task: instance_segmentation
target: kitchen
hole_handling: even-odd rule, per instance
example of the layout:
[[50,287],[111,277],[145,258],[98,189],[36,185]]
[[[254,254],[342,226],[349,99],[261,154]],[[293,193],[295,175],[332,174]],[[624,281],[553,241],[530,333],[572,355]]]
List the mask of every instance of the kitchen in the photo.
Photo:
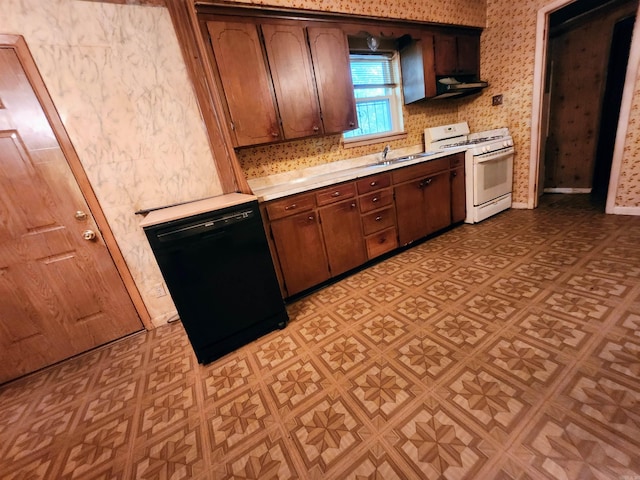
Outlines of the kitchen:
[[[222,193],[219,174],[211,160],[211,152],[192,91],[178,86],[189,83],[168,13],[165,9],[151,6],[116,7],[98,2],[58,2],[31,9],[28,2],[5,1],[7,14],[1,19],[3,31],[23,33],[81,160],[149,313],[149,325],[162,325],[175,314],[171,300],[166,296],[155,297],[156,286],[164,283],[133,211],[202,198]],[[475,2],[446,3],[424,6],[424,20],[455,24],[486,27],[482,36],[481,71],[491,84],[480,97],[470,102],[411,107],[404,123],[409,136],[405,145],[421,145],[424,127],[468,121],[473,132],[508,125],[515,144],[513,203],[515,207],[526,207],[532,200],[529,193],[531,118],[536,18],[525,4],[518,5],[509,16],[509,21],[502,21],[500,2],[487,2],[487,9]],[[264,176],[264,166],[256,163],[258,158],[269,158],[270,171],[284,171],[379,151],[381,147],[373,146],[355,153],[343,151],[334,135],[313,140],[274,146],[257,147],[253,158],[241,159],[244,169],[252,176]],[[616,203],[621,208],[633,209],[637,204],[635,122],[636,109],[632,109]],[[498,107],[489,105],[492,95],[503,94],[504,104]],[[505,46],[518,61],[502,61]],[[365,15],[376,13],[359,6],[353,11]],[[87,32],[79,31],[81,24],[91,25]],[[151,68],[155,64],[164,65],[162,70]]]
[[[134,212],[145,208],[202,198],[222,193],[223,189],[202,124],[193,92],[183,86],[189,82],[168,12],[160,6],[115,6],[98,2],[40,2],[2,1],[4,15],[0,21],[1,31],[24,35],[69,134],[149,313],[149,325],[162,325],[176,315],[171,300],[155,287],[163,283]],[[353,4],[328,7],[360,14],[400,18],[406,10],[415,19],[485,28],[482,43],[482,72],[491,84],[482,96],[470,102],[434,105],[410,109],[405,125],[409,135],[406,145],[420,144],[424,127],[469,121],[474,132],[507,125],[516,145],[513,198],[515,206],[524,207],[530,203],[529,184],[529,147],[531,131],[534,50],[536,34],[535,1],[513,6],[505,2],[460,2],[429,2],[416,8],[413,4],[386,6]],[[274,160],[272,168],[283,171],[345,158],[345,153],[334,137],[328,137],[292,145],[259,147],[258,154]],[[635,129],[637,108],[630,112],[628,139],[616,202],[622,208],[638,208]],[[242,166],[249,172],[264,168],[254,159],[246,158]],[[504,105],[493,108],[489,103],[491,96],[503,94]],[[302,2],[295,7],[317,9],[315,2]],[[360,149],[361,154],[372,154],[379,148]],[[514,61],[505,61],[505,50]]]

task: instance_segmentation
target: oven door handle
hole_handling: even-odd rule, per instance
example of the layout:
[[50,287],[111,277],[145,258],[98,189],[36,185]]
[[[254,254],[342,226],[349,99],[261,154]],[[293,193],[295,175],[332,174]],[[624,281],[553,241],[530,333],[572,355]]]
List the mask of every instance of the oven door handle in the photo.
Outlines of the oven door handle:
[[491,154],[476,156],[475,155],[473,159],[476,164],[484,163],[494,161],[502,160],[514,155],[514,150],[515,149],[511,148],[498,154]]

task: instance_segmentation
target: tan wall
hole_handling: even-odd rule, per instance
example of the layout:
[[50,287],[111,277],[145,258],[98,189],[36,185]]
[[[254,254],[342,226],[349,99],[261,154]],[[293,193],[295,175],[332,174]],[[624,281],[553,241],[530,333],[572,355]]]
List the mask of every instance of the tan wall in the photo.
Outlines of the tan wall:
[[[481,70],[491,85],[477,100],[461,109],[460,116],[468,118],[473,130],[498,127],[504,125],[509,127],[514,138],[516,153],[514,169],[514,202],[527,203],[528,199],[531,132],[532,99],[534,80],[534,57],[535,53],[537,13],[543,7],[552,4],[556,0],[523,0],[519,2],[508,0],[487,0],[487,27],[483,33],[481,47]],[[621,173],[616,196],[616,206],[640,208],[640,76],[637,81]],[[491,96],[499,93],[504,94],[504,105],[491,108]]]
[[221,190],[206,137],[168,12],[165,8],[116,5],[70,0],[0,0],[0,32],[23,35],[30,49],[132,273],[155,323],[162,323],[176,311],[170,297],[155,298],[150,291],[162,279],[143,232],[138,225],[142,217],[134,215],[136,210],[220,194]]

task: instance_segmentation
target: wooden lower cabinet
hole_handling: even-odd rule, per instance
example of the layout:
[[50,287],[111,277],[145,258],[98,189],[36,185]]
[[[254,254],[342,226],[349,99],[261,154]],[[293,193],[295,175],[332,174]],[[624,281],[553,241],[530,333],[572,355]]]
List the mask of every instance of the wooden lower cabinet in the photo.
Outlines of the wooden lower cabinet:
[[357,200],[353,199],[334,204],[319,209],[322,231],[331,275],[335,276],[357,267],[366,262],[367,258],[360,214]]
[[464,166],[462,166],[451,170],[450,174],[451,182],[451,223],[454,224],[464,221],[466,217],[466,207],[465,172]]
[[450,185],[450,174],[449,169],[413,180],[395,187],[395,198],[399,241],[399,245],[406,245],[444,228],[451,224]]
[[268,219],[265,224],[271,230],[272,246],[279,269],[282,289],[287,298],[360,266],[372,259],[446,228],[465,219],[465,195],[464,154],[455,155],[318,189],[268,202],[263,209]]
[[270,222],[273,241],[275,245],[284,282],[288,297],[321,283],[330,278],[330,274],[319,220],[315,211],[309,211]]

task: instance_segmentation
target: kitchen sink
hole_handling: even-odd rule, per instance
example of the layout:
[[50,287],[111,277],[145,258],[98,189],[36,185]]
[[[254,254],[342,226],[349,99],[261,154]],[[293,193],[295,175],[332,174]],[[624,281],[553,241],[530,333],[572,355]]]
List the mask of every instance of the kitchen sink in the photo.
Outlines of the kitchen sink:
[[396,158],[387,160],[369,165],[371,167],[380,167],[392,165],[430,156],[440,153],[436,151],[429,151],[427,152],[418,153]]

